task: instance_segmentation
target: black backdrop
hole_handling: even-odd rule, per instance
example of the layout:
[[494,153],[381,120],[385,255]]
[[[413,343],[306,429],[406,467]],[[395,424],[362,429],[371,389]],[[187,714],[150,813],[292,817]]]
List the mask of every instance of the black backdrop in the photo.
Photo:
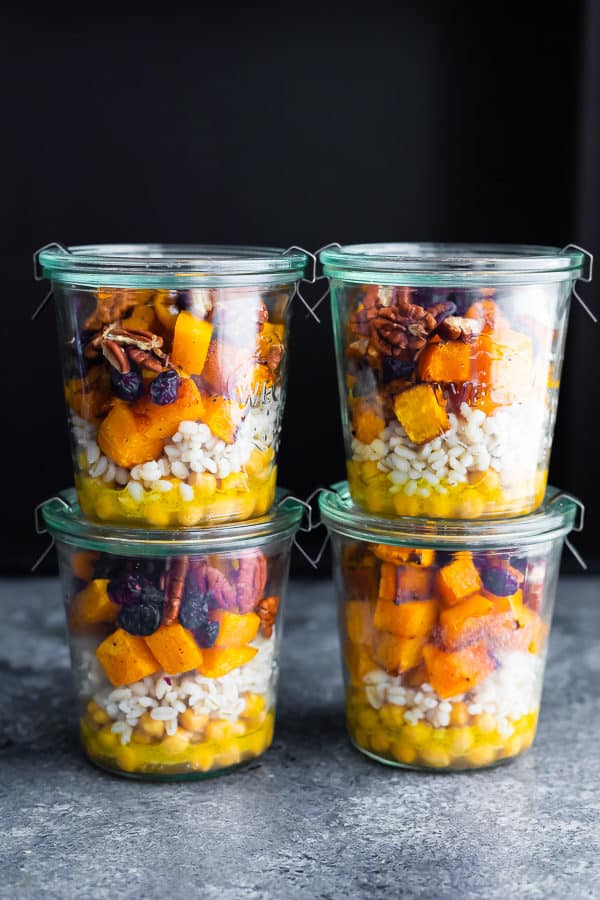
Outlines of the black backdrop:
[[[600,143],[597,62],[600,45],[600,15],[593,3],[571,2],[560,18],[549,15],[547,3],[498,4],[493,12],[474,5],[424,2],[335,13],[261,9],[169,9],[169,13],[70,15],[56,7],[37,17],[13,10],[2,14],[0,33],[0,81],[2,94],[3,254],[4,315],[1,568],[6,572],[26,572],[44,544],[31,528],[34,504],[69,483],[71,477],[52,308],[32,325],[28,318],[47,288],[31,280],[31,251],[47,242],[185,241],[317,246],[333,240],[448,240],[587,244],[600,250],[600,183],[595,162]],[[317,328],[298,305],[293,328],[288,399],[279,480],[300,494],[344,476],[329,314]],[[580,495],[591,509],[587,533],[577,543],[594,564],[600,501],[592,436],[600,411],[594,356],[598,335],[579,307],[573,307],[552,472],[555,483]],[[585,296],[594,306],[594,289],[586,288]]]

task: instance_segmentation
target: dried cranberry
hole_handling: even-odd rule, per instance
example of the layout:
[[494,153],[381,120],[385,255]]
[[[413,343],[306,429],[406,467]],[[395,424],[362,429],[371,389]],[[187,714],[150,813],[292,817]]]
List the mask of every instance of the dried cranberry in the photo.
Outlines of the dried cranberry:
[[486,590],[497,596],[510,596],[516,593],[519,588],[520,582],[517,577],[516,573],[509,568],[498,565],[483,566],[481,574],[483,583]]
[[414,362],[407,361],[389,356],[382,357],[382,379],[384,383],[399,379],[409,378],[412,374],[414,367]]
[[184,628],[194,631],[195,629],[203,627],[208,622],[208,600],[207,596],[197,589],[195,585],[187,585],[179,612],[179,621]]
[[207,622],[202,626],[194,631],[194,636],[197,643],[200,647],[206,649],[213,646],[218,636],[219,630],[219,623],[208,619]]
[[144,576],[125,574],[111,580],[108,585],[107,590],[112,601],[122,606],[134,605],[140,601],[143,589],[147,586],[148,583]]
[[159,628],[161,622],[162,612],[162,604],[148,603],[143,602],[133,605],[123,606],[118,617],[118,622],[119,626],[129,633],[134,635],[145,636],[152,634]]
[[150,395],[153,402],[158,405],[167,405],[175,402],[181,380],[176,371],[171,368],[157,375],[150,385]]
[[143,391],[143,380],[138,370],[133,368],[128,372],[122,373],[111,367],[111,383],[114,394],[119,398],[126,401],[135,401],[140,397]]

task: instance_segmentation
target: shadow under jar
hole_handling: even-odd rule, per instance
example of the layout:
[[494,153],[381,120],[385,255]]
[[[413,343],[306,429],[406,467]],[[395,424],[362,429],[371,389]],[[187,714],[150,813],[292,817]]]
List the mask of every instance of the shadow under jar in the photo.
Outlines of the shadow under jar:
[[536,732],[547,646],[563,543],[575,520],[576,502],[550,487],[540,511],[524,517],[483,523],[400,518],[392,530],[388,520],[369,516],[353,505],[345,482],[320,496],[322,517],[332,537],[346,699],[347,726],[352,743],[364,753],[384,763],[418,769],[453,770],[482,768],[512,759],[529,748]]
[[353,500],[369,512],[389,515],[474,518],[525,514],[537,508],[544,498],[556,413],[570,297],[574,280],[582,274],[583,254],[550,247],[423,244],[360,244],[322,251],[321,261],[330,281],[348,479]]
[[77,492],[83,513],[90,519],[164,527],[239,520],[262,515],[271,507],[275,495],[277,454],[285,397],[289,322],[296,283],[305,274],[306,254],[269,248],[147,245],[101,245],[46,249],[39,256],[44,275],[51,280],[55,299]]
[[204,530],[146,532],[91,523],[83,519],[72,489],[42,505],[44,520],[57,545],[83,749],[92,762],[114,773],[142,779],[198,778],[221,773],[262,754],[269,747],[273,735],[278,656],[283,605],[287,588],[290,548],[304,509],[299,502],[287,497],[269,516]]

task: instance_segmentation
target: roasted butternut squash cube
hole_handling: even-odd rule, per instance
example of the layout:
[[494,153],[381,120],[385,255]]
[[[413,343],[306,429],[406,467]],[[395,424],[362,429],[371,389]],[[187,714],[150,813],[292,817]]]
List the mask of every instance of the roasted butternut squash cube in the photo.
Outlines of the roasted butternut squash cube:
[[374,623],[376,628],[404,637],[427,637],[436,625],[439,608],[437,600],[422,600],[396,604],[392,601],[379,599],[375,608]]
[[352,409],[352,421],[354,433],[357,439],[364,444],[369,444],[378,437],[385,427],[385,422],[381,405],[366,398],[359,398],[353,402]]
[[229,444],[234,443],[238,428],[244,416],[244,407],[235,401],[214,395],[206,398],[202,416],[202,420],[216,436]]
[[124,327],[131,330],[142,330],[149,331],[153,333],[159,333],[161,330],[161,324],[158,320],[153,306],[141,305],[137,305],[133,310],[130,316],[123,323]]
[[497,404],[509,404],[529,394],[533,383],[533,343],[528,336],[512,330],[504,330],[500,332],[483,332],[477,339],[474,345],[472,372],[474,381],[487,389],[492,400]]
[[373,638],[374,632],[373,612],[370,603],[366,601],[350,601],[345,604],[345,613],[346,633],[350,641],[356,644],[369,644]]
[[419,637],[403,637],[388,633],[381,633],[376,638],[374,650],[374,660],[390,674],[399,674],[415,668],[423,658],[423,650],[427,638]]
[[460,647],[486,636],[485,631],[488,615],[494,608],[494,602],[481,594],[475,594],[467,599],[453,606],[443,609],[440,615],[440,628],[441,638],[446,648],[453,649]]
[[370,652],[369,647],[363,644],[357,644],[350,641],[345,642],[345,659],[351,681],[355,684],[361,684],[365,675],[378,667],[373,659]]
[[427,671],[427,680],[441,698],[450,698],[469,691],[491,674],[495,667],[484,643],[477,643],[460,650],[447,651],[430,644],[426,645],[423,650],[423,654]]
[[161,666],[150,650],[144,638],[131,634],[119,628],[101,643],[96,650],[96,655],[112,685],[117,687],[133,683],[160,670]]
[[416,565],[428,567],[433,565],[435,561],[435,550],[420,548],[409,548],[383,544],[377,544],[373,551],[376,557],[383,561],[393,563],[397,565],[406,564]]
[[104,622],[114,622],[118,615],[120,610],[119,605],[113,602],[110,598],[107,591],[108,579],[94,579],[88,586],[75,595],[73,599],[70,618],[71,626],[76,629]]
[[251,661],[258,652],[257,648],[246,645],[239,647],[214,647],[203,651],[203,658],[202,662],[198,667],[201,674],[211,678],[221,677],[229,672],[246,664]]
[[447,383],[458,384],[468,382],[471,377],[471,343],[464,341],[432,341],[426,345],[418,359],[417,368],[418,378],[422,381],[432,383]]
[[181,311],[178,316],[175,325],[171,358],[171,362],[189,375],[200,375],[204,368],[213,332],[213,324],[198,318],[189,311]]
[[451,606],[461,602],[472,594],[482,592],[482,583],[479,573],[473,562],[471,552],[465,551],[457,554],[453,562],[439,570],[437,577],[437,589],[444,605]]
[[146,643],[164,671],[170,674],[176,674],[198,668],[203,660],[203,652],[195,641],[193,634],[178,623],[168,625],[162,625],[152,634],[145,638]]
[[432,595],[435,571],[434,569],[410,564],[397,566],[390,563],[382,563],[379,592],[379,597],[393,601],[405,601],[423,599],[429,599]]
[[159,457],[166,440],[173,435],[182,421],[201,419],[204,409],[204,403],[196,385],[191,379],[183,379],[179,387],[177,399],[173,403],[165,405],[155,405],[147,395],[132,404],[121,400],[115,401],[109,413],[100,425],[97,439],[102,452],[120,466],[129,468]]
[[70,555],[70,564],[74,575],[78,578],[84,581],[89,581],[93,578],[94,564],[99,558],[100,554],[90,551],[78,551]]
[[221,609],[216,609],[210,613],[210,619],[219,623],[219,631],[214,646],[240,646],[250,642],[256,637],[261,621],[259,616],[255,613],[240,614]]
[[395,601],[398,593],[397,577],[398,567],[392,563],[382,563],[380,572],[379,593],[379,598],[391,601]]
[[398,394],[394,399],[394,413],[411,441],[416,444],[422,444],[430,441],[449,430],[450,425],[446,410],[445,400],[442,393],[438,388],[428,384],[418,384]]

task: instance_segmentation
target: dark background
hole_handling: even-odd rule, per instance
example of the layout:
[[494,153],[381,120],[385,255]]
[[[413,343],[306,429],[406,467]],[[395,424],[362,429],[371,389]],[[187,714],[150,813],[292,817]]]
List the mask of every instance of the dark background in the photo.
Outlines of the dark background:
[[[33,507],[72,481],[52,308],[33,324],[28,320],[47,288],[31,279],[31,252],[51,240],[64,243],[158,241],[248,243],[315,248],[330,241],[447,240],[581,244],[600,253],[599,105],[600,4],[582,2],[566,4],[558,17],[543,3],[480,5],[429,2],[333,12],[283,4],[277,9],[198,8],[195,12],[170,5],[166,13],[68,15],[55,5],[42,17],[6,10],[0,18],[0,81],[2,96],[3,262],[2,519],[0,570],[26,573],[46,542],[33,534]],[[324,305],[319,328],[297,307],[292,335],[289,390],[279,480],[302,496],[345,475],[329,314]],[[587,531],[575,540],[591,567],[599,568],[600,493],[596,442],[600,412],[596,352],[599,334],[579,306],[573,305],[551,475],[553,482],[583,498],[589,510]],[[596,287],[582,287],[585,300],[599,312]]]

